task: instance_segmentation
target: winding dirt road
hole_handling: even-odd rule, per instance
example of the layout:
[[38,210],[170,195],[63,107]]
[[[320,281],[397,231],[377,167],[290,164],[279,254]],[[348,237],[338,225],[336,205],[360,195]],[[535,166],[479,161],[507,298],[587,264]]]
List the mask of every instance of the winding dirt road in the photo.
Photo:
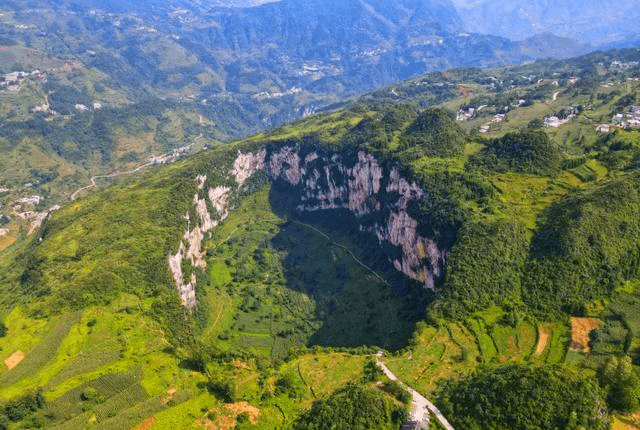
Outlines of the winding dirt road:
[[422,424],[424,429],[429,427],[429,419],[430,413],[433,413],[443,426],[448,430],[455,430],[439,410],[436,406],[419,393],[399,380],[387,367],[383,362],[379,360],[380,356],[379,354],[377,364],[384,373],[390,380],[399,382],[413,397],[412,405],[410,415],[410,419]]
[[92,188],[98,186],[94,180],[104,178],[113,178],[122,175],[127,175],[135,173],[142,169],[154,164],[153,162],[149,162],[140,166],[139,166],[133,170],[125,172],[114,173],[109,175],[100,175],[91,177],[91,185],[80,188],[73,193],[70,197],[71,201],[75,200],[78,194],[84,190]]
[[[150,166],[155,164],[157,162],[152,160],[147,163],[143,164],[132,170],[124,172],[113,173],[108,175],[99,175],[91,177],[91,184],[87,186],[79,188],[70,196],[70,200],[73,201],[76,199],[78,194],[84,190],[92,188],[97,187],[95,180],[97,179],[112,178],[122,175],[129,175],[137,172],[142,169]],[[173,155],[179,154],[189,150],[192,147],[203,137],[202,133],[194,139],[194,142],[186,146],[179,148],[173,150]],[[157,157],[151,157],[157,159],[155,160],[166,158],[171,156],[171,153],[167,153],[161,155]]]

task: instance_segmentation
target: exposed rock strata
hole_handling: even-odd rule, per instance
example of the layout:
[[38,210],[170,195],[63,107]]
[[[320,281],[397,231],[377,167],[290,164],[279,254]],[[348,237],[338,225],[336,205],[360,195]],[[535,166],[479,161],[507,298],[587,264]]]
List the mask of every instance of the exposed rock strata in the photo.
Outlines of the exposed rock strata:
[[[361,231],[375,234],[381,246],[396,250],[391,262],[397,270],[416,280],[423,282],[426,288],[434,289],[436,279],[443,275],[447,251],[439,249],[435,241],[419,234],[419,222],[409,214],[408,207],[411,202],[418,202],[428,195],[414,182],[407,180],[396,166],[383,166],[371,154],[361,151],[356,154],[327,153],[317,150],[302,149],[290,146],[264,149],[256,153],[238,153],[230,173],[235,179],[238,190],[257,170],[262,170],[274,181],[291,188],[291,193],[298,201],[296,209],[300,212],[340,209],[348,210],[356,217]],[[195,212],[198,217],[192,230],[186,230],[177,253],[169,256],[169,264],[183,303],[188,308],[196,307],[195,292],[195,275],[185,284],[181,261],[189,259],[193,267],[206,268],[205,251],[202,246],[204,235],[225,219],[229,213],[229,201],[235,189],[221,186],[206,189],[206,176],[202,175],[196,178],[198,191],[193,200]],[[214,211],[212,215],[207,208],[207,196]]]
[[[190,260],[191,266],[204,270],[208,266],[204,257],[206,252],[202,245],[205,234],[214,228],[228,216],[228,204],[231,188],[221,186],[208,189],[205,196],[201,198],[200,193],[204,190],[207,176],[201,175],[196,178],[199,192],[194,195],[193,203],[198,219],[193,229],[188,226],[180,243],[177,253],[168,257],[170,269],[172,273],[183,305],[191,310],[197,305],[195,295],[196,279],[195,274],[191,273],[189,282],[185,283],[182,267],[183,260]],[[215,211],[213,215],[208,211],[206,198],[208,198]],[[188,212],[184,219],[191,221]]]
[[[355,160],[346,160],[347,156],[342,154],[320,154],[316,151],[308,153],[303,159],[294,148],[286,146],[270,152],[264,163],[267,169],[267,173],[273,180],[281,180],[295,187],[304,187],[298,191],[300,203],[297,207],[299,212],[335,209],[347,209],[360,220],[375,219],[374,223],[361,223],[360,230],[376,234],[381,246],[392,246],[400,248],[402,257],[392,261],[395,268],[410,277],[423,282],[427,288],[433,289],[437,278],[443,275],[445,261],[447,254],[446,250],[440,250],[432,239],[421,236],[418,232],[419,222],[406,212],[410,201],[419,201],[427,195],[415,182],[410,182],[402,176],[397,167],[384,168],[372,155],[362,151],[358,152]],[[383,223],[378,220],[382,217],[373,215],[383,215]]]

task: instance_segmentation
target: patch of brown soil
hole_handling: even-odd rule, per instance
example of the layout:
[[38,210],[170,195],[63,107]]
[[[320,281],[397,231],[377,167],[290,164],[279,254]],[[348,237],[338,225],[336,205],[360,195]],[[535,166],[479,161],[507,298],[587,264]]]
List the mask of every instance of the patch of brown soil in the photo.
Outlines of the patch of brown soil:
[[546,347],[547,342],[548,340],[549,334],[544,331],[543,330],[540,326],[538,330],[539,334],[538,342],[537,344],[535,354],[536,355],[538,356],[542,354]]
[[246,402],[238,402],[240,403],[229,404],[225,405],[226,408],[237,416],[245,412],[248,413],[251,424],[256,425],[258,424],[258,420],[260,413],[259,409],[251,405]]
[[233,363],[236,369],[250,369],[250,367],[248,364],[244,363],[239,360],[234,360]]
[[460,95],[458,96],[469,97],[472,95],[473,95],[473,90],[469,88],[461,87],[458,89],[458,93]]
[[15,352],[10,356],[4,360],[4,362],[8,369],[12,369],[16,367],[24,358],[24,353],[19,350]]
[[163,404],[167,405],[166,404],[173,399],[174,395],[177,391],[178,390],[174,388],[167,390],[167,398],[166,396],[163,400]]
[[151,416],[136,427],[135,428],[134,430],[149,430],[154,426],[156,422],[156,418],[153,416]]
[[209,421],[210,425],[209,427],[204,426],[208,430],[231,430],[235,428],[237,422],[235,418],[226,416],[221,416],[217,418],[216,425]]
[[588,344],[589,340],[589,333],[593,330],[599,328],[601,324],[600,320],[596,318],[581,318],[571,317],[571,342],[570,349],[576,351],[583,351],[589,355],[590,351]]

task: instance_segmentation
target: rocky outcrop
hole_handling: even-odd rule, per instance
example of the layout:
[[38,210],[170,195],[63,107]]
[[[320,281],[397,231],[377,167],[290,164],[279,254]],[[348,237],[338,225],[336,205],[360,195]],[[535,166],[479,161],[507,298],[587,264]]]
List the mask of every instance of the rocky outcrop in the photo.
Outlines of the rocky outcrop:
[[400,257],[392,261],[396,269],[411,277],[424,283],[425,287],[433,289],[437,278],[443,275],[447,251],[439,249],[435,241],[419,234],[419,222],[406,212],[410,201],[419,201],[427,195],[417,184],[404,178],[396,166],[385,167],[378,162],[373,155],[360,151],[356,154],[324,153],[314,150],[297,149],[288,145],[266,152],[263,164],[269,177],[275,181],[280,181],[293,187],[291,192],[299,197],[298,212],[338,209],[348,209],[360,222],[361,231],[375,234],[381,246],[398,248]]
[[238,153],[231,173],[234,177],[239,187],[243,185],[248,178],[257,170],[264,170],[264,164],[266,153],[266,148],[256,154],[250,153]]
[[[301,213],[339,209],[348,211],[355,217],[361,232],[375,235],[381,247],[387,248],[390,261],[397,270],[416,280],[423,282],[426,288],[434,289],[436,280],[443,275],[447,251],[439,248],[435,241],[420,234],[420,221],[409,213],[410,202],[418,202],[428,195],[416,183],[405,178],[397,166],[386,166],[379,163],[374,156],[364,151],[353,153],[332,153],[313,148],[282,145],[273,145],[254,153],[238,153],[229,174],[235,181],[236,187],[225,186],[207,187],[207,176],[201,175],[196,178],[197,191],[193,199],[193,211],[197,217],[189,222],[176,254],[169,256],[169,264],[183,304],[188,308],[196,307],[195,291],[196,277],[192,273],[186,283],[182,263],[189,260],[192,266],[204,270],[207,266],[203,244],[205,234],[214,228],[228,216],[230,210],[229,203],[234,193],[243,187],[248,179],[257,171],[264,171],[271,180],[288,189],[287,193],[294,201],[294,209]],[[191,229],[191,221],[196,225]]]
[[[203,270],[208,266],[204,257],[207,250],[202,245],[205,234],[220,224],[229,214],[228,204],[231,191],[230,187],[220,186],[208,189],[205,196],[201,198],[200,193],[204,192],[207,178],[204,174],[196,177],[198,191],[194,196],[193,201],[194,209],[198,218],[195,222],[195,226],[191,229],[190,224],[191,219],[188,213],[184,218],[190,223],[185,231],[176,254],[168,256],[169,267],[173,275],[182,303],[186,308],[191,309],[197,305],[195,293],[196,277],[194,273],[190,274],[188,282],[185,282],[182,265],[185,260],[190,261],[192,267],[196,267]],[[215,211],[212,216],[207,207],[207,196],[211,205]]]
[[330,153],[289,146],[269,149],[259,164],[264,165],[268,176],[275,181],[280,181],[292,187],[291,193],[300,199],[296,209],[300,212],[339,209],[348,209],[360,222],[360,231],[376,234],[381,246],[398,248],[400,257],[391,260],[395,268],[410,277],[423,282],[426,288],[434,289],[436,279],[443,275],[447,251],[439,249],[435,241],[419,234],[419,222],[407,212],[410,201],[418,202],[428,194],[417,185],[404,177],[396,166],[384,167],[372,155],[361,150],[355,154]]

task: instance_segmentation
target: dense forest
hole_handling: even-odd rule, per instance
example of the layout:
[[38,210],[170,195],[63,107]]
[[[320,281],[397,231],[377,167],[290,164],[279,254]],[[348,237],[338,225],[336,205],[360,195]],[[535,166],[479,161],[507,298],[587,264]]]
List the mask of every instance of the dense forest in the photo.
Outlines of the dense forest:
[[570,370],[560,366],[529,367],[518,365],[509,365],[492,370],[481,371],[477,374],[444,385],[438,396],[438,403],[455,428],[461,428],[473,430],[489,429],[502,430],[518,429],[529,430],[563,429],[572,430],[583,429],[604,430],[609,428],[604,414],[605,404],[600,389],[587,379]]

